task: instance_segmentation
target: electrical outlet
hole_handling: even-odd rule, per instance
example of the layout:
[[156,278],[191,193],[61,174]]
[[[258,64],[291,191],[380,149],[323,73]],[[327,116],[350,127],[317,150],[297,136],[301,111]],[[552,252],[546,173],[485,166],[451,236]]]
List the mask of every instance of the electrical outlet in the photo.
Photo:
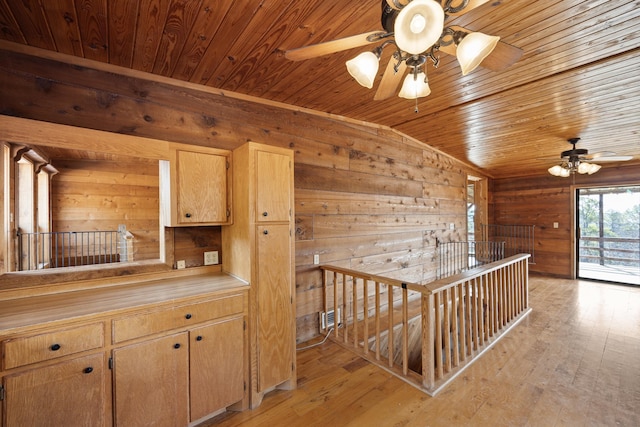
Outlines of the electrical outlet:
[[450,223],[449,225],[449,229],[451,230],[455,230],[455,223]]
[[313,259],[313,261],[314,265],[318,265],[320,263],[320,259],[319,254],[314,254]]
[[553,228],[557,229],[559,227],[559,223],[558,222],[554,222],[553,224]]
[[179,269],[184,269],[186,267],[186,263],[185,260],[180,260],[176,261],[176,268]]
[[219,263],[218,256],[218,251],[211,251],[207,252],[204,252],[204,265],[212,265],[217,264]]

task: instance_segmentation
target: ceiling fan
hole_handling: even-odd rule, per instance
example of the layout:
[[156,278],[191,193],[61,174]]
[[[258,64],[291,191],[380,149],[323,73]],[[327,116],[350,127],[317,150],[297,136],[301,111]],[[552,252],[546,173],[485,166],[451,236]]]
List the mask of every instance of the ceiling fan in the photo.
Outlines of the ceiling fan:
[[580,149],[575,147],[580,138],[576,137],[568,139],[568,143],[572,145],[572,149],[561,152],[561,163],[548,169],[548,172],[552,175],[562,177],[568,177],[573,174],[577,173],[590,175],[598,171],[601,167],[600,165],[590,162],[595,160],[599,163],[604,162],[615,162],[632,160],[633,156],[616,156],[614,152],[606,151],[589,154],[587,149]]
[[294,61],[305,60],[378,42],[383,42],[371,51],[361,53],[346,63],[348,71],[363,87],[372,88],[378,69],[378,65],[383,50],[389,46],[394,46],[395,50],[385,70],[373,100],[384,100],[394,95],[407,69],[410,69],[398,95],[409,100],[430,95],[426,71],[427,62],[431,61],[434,67],[438,66],[439,60],[438,51],[456,56],[464,76],[480,65],[494,71],[503,70],[517,61],[523,53],[521,49],[499,41],[499,37],[470,31],[462,27],[444,24],[449,17],[459,16],[489,1],[485,0],[395,0],[381,0],[382,11],[381,22],[384,31],[374,31],[285,51],[285,57]]

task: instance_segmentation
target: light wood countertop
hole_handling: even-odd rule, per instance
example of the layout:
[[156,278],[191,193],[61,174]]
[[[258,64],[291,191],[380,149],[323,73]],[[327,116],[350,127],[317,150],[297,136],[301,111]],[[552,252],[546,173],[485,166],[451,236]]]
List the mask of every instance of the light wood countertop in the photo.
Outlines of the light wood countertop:
[[207,273],[207,274],[160,279],[115,286],[78,290],[53,294],[31,296],[17,299],[0,300],[0,334],[4,335],[40,325],[47,326],[60,322],[88,319],[105,315],[112,315],[136,309],[180,302],[191,302],[200,297],[205,297],[249,289],[248,283],[223,273]]

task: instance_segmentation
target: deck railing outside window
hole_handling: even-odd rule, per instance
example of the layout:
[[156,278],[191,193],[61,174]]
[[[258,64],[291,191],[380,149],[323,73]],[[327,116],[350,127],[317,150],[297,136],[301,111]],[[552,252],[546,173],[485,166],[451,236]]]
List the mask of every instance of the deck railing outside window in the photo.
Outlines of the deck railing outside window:
[[131,260],[131,235],[124,226],[120,226],[119,230],[95,231],[49,232],[22,233],[18,232],[17,237],[18,263],[17,270],[22,271],[75,266],[111,263]]
[[640,267],[639,261],[640,259],[640,239],[626,238],[600,237],[592,237],[580,236],[580,262],[585,262],[593,264],[632,267]]

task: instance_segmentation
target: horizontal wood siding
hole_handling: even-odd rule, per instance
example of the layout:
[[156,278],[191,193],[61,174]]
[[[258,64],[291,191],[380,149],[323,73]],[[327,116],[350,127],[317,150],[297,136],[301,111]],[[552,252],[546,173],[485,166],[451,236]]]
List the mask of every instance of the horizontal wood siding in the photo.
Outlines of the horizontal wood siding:
[[[461,163],[388,129],[333,117],[280,108],[219,95],[179,83],[171,84],[96,70],[10,52],[0,52],[0,79],[3,95],[0,99],[0,112],[22,117],[125,134],[228,149],[234,149],[249,140],[292,149],[295,153],[297,339],[303,341],[318,334],[318,312],[322,310],[321,273],[313,263],[313,255],[318,253],[321,262],[382,274],[413,282],[433,279],[435,275],[435,246],[437,240],[464,240],[466,236],[466,215],[465,190],[467,170]],[[188,255],[189,250],[177,242],[175,250]],[[184,236],[188,242],[193,236]]]
[[[574,192],[577,187],[628,185],[640,183],[640,166],[636,165],[615,167],[603,164],[603,168],[594,175],[578,175],[567,178],[552,177],[551,175],[492,180],[489,201],[491,223],[506,225],[535,225],[535,264],[530,266],[530,271],[570,278],[575,274],[573,258],[574,254],[575,235],[574,231],[575,201]],[[555,221],[559,224],[557,229],[553,227]]]

